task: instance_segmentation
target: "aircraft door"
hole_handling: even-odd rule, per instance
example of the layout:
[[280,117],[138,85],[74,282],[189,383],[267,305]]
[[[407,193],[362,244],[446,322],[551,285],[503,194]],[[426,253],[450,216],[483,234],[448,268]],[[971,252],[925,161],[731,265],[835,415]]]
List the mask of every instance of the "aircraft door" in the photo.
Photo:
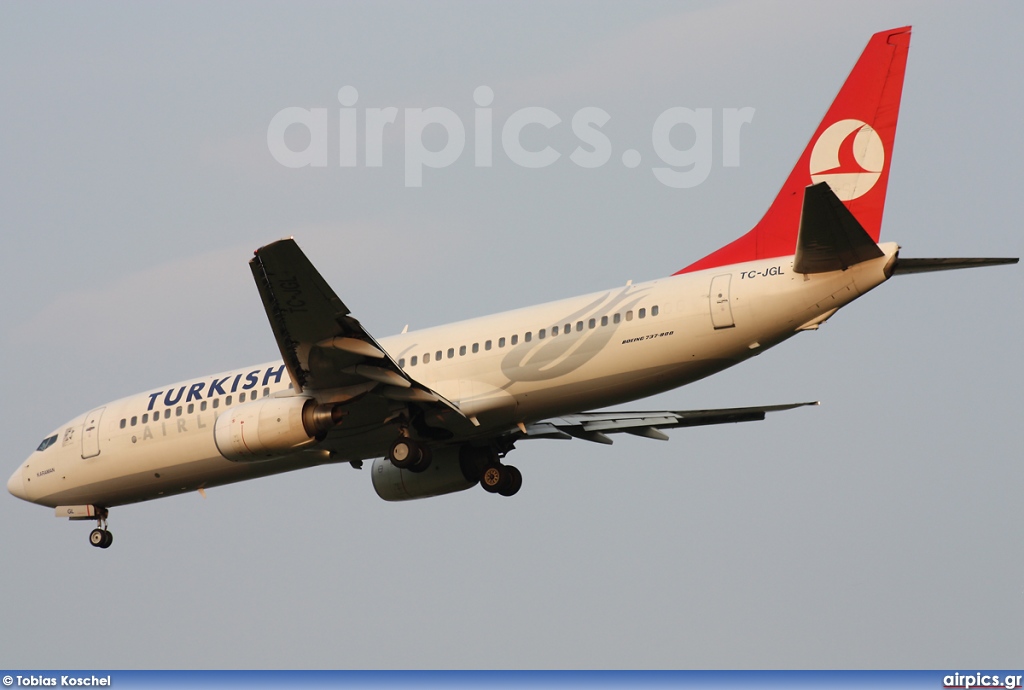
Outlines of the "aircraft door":
[[82,442],[82,459],[94,457],[100,454],[99,440],[100,434],[100,421],[105,408],[101,407],[90,412],[86,415],[83,427]]
[[714,277],[711,283],[709,298],[711,318],[714,330],[730,328],[735,326],[731,309],[730,298],[730,292],[731,274],[722,274]]

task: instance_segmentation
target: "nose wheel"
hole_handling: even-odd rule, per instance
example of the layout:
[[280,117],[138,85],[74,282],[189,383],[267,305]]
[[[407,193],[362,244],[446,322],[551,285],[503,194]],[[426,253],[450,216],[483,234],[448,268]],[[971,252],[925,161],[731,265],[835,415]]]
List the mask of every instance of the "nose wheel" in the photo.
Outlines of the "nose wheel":
[[90,534],[89,539],[92,546],[105,549],[109,547],[112,543],[113,538],[111,532],[105,529],[95,528]]
[[111,546],[113,539],[112,533],[107,528],[107,522],[108,512],[105,508],[99,510],[98,527],[90,532],[89,538],[90,544],[95,547],[106,549]]

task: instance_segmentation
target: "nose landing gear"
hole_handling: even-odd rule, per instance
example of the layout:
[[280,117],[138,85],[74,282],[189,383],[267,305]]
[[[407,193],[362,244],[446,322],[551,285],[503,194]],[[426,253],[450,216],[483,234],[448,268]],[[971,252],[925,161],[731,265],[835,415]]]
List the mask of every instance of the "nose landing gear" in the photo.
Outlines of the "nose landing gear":
[[108,510],[104,508],[98,510],[98,527],[90,532],[89,538],[90,544],[95,547],[105,549],[111,546],[113,539],[112,533],[106,529],[107,525]]
[[95,547],[106,549],[112,544],[112,533],[104,529],[97,528],[97,529],[92,530],[89,537],[90,543]]

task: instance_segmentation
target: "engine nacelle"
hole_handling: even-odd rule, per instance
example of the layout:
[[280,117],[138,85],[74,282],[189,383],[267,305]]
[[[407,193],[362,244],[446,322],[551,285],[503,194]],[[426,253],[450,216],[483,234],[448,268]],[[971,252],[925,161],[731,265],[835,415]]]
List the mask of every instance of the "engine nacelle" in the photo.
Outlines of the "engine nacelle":
[[305,397],[287,397],[283,398],[267,398],[243,404],[225,411],[217,418],[214,430],[214,440],[219,451],[227,460],[245,462],[258,461],[278,457],[316,443],[328,429],[340,420],[340,413],[330,405],[318,405],[314,399]]
[[469,480],[461,467],[458,447],[434,449],[430,466],[424,471],[419,473],[395,467],[387,458],[374,459],[371,471],[373,486],[379,497],[387,501],[399,501],[430,497],[465,490],[477,484],[477,479]]

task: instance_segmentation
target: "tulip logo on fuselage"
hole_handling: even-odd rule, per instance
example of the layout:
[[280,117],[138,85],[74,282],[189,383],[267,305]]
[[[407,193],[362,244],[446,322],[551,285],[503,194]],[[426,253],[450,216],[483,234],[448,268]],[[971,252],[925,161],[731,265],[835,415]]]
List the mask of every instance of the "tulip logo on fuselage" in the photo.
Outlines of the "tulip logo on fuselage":
[[873,187],[881,175],[885,162],[885,153],[882,141],[877,133],[870,125],[855,119],[844,119],[834,123],[824,130],[815,143],[810,156],[809,170],[813,184],[825,181],[840,200],[847,201],[860,197]]

